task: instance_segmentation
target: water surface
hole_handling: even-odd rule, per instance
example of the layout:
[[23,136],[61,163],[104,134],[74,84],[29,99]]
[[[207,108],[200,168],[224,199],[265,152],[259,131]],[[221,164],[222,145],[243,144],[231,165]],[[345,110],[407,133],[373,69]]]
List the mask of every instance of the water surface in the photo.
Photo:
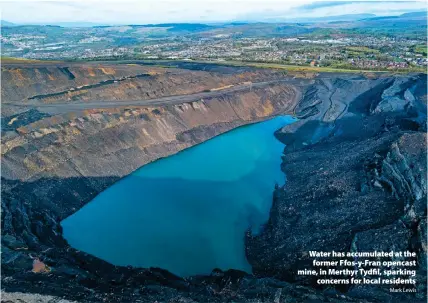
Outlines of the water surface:
[[250,272],[251,269],[245,257],[244,240],[245,231],[250,227],[256,231],[268,218],[275,183],[284,184],[285,175],[280,171],[281,156],[284,146],[273,135],[274,131],[293,121],[291,117],[278,117],[271,120],[238,128],[174,155],[144,166],[98,195],[95,199],[76,213],[62,221],[64,236],[71,246],[96,256],[117,265],[143,267],[160,267],[182,276],[201,274],[208,274],[215,268],[226,270],[232,268]]

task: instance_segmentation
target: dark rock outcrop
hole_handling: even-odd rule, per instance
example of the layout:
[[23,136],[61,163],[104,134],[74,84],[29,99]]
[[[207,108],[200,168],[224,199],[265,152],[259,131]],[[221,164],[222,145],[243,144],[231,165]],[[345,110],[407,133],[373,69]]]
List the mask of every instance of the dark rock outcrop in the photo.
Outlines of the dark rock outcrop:
[[352,296],[377,301],[415,302],[426,299],[426,240],[423,236],[427,213],[426,200],[427,196],[426,161],[426,91],[415,89],[426,85],[426,74],[393,78],[381,78],[368,83],[360,80],[332,79],[321,80],[309,87],[304,95],[307,100],[301,101],[296,109],[299,116],[311,112],[311,116],[277,132],[277,137],[287,144],[284,154],[282,167],[287,177],[287,185],[276,190],[269,221],[259,235],[247,235],[247,256],[257,275],[275,277],[282,280],[318,287],[313,276],[297,276],[297,269],[313,268],[308,252],[313,250],[326,251],[407,251],[418,252],[418,293],[405,295],[389,293],[389,289],[370,287],[345,288]]

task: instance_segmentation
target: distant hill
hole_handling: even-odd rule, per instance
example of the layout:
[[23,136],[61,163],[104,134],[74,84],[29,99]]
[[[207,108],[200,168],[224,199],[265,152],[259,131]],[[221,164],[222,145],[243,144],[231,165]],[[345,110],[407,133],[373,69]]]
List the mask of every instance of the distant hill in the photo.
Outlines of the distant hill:
[[1,23],[2,26],[47,26],[66,27],[70,28],[77,27],[87,27],[106,26],[114,26],[112,25],[104,24],[88,22],[66,22],[36,23],[21,23],[17,24],[2,20]]
[[420,11],[422,12],[414,12],[404,13],[400,15],[382,16],[378,16],[371,18],[365,18],[358,20],[361,21],[372,21],[385,20],[398,19],[402,20],[407,19],[422,19],[427,18],[427,13],[424,11]]
[[304,22],[312,22],[310,23],[317,22],[327,22],[354,21],[366,18],[372,18],[377,16],[374,14],[345,14],[343,15],[327,16],[323,17],[309,18],[301,18],[293,20],[293,21]]
[[109,24],[104,24],[89,22],[58,22],[56,23],[50,23],[47,25],[57,25],[63,27],[91,27],[103,25],[107,25]]
[[398,16],[381,16],[377,17],[369,18],[364,18],[357,21],[373,21],[382,20],[397,19],[401,17]]
[[11,22],[9,22],[5,20],[0,20],[0,24],[2,27],[5,26],[16,26],[16,24]]
[[417,17],[425,17],[426,19],[427,15],[427,12],[425,11],[422,11],[418,12],[412,12],[401,14],[400,17],[404,17],[407,18],[412,17],[410,18]]
[[352,21],[356,21],[360,19],[376,17],[376,14],[349,14],[339,15],[320,17],[312,17],[292,18],[288,18],[285,13],[277,13],[276,16],[262,17],[264,16],[248,16],[247,19],[236,20],[242,22],[254,22],[258,21],[258,22],[281,23],[316,23],[325,22]]
[[168,31],[177,32],[183,32],[181,31],[192,32],[205,30],[209,30],[215,27],[209,25],[197,23],[162,23],[160,24],[156,24],[136,25],[132,25],[130,26],[137,27],[169,27]]

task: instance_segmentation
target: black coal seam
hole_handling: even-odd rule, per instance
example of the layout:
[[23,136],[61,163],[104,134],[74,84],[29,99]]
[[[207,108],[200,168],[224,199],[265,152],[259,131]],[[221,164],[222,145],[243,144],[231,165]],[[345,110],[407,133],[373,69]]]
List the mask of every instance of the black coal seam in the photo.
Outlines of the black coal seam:
[[78,88],[74,88],[73,90],[70,89],[50,94],[36,95],[28,98],[28,100],[41,99],[58,96],[66,94],[70,92],[77,92],[82,90],[95,88],[103,86],[112,84],[117,82],[121,82],[127,80],[138,78],[143,78],[152,76],[149,74],[138,74],[138,75],[126,77],[125,78],[115,79],[105,80],[95,84],[87,85],[82,86]]
[[76,79],[75,78],[74,74],[70,71],[68,67],[62,67],[64,68],[59,68],[61,72],[63,72],[69,79],[70,80]]

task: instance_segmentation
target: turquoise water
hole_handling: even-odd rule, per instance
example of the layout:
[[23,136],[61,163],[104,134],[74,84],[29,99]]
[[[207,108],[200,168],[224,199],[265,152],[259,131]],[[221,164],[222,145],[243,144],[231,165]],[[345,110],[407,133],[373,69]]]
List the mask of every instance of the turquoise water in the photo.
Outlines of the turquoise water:
[[255,231],[267,221],[275,183],[284,184],[285,176],[280,170],[281,156],[284,146],[273,135],[274,131],[294,120],[290,117],[278,117],[271,120],[238,128],[174,155],[154,162],[139,169],[101,193],[91,202],[76,213],[62,221],[64,236],[71,246],[117,265],[143,267],[161,267],[181,276],[208,274],[215,268],[226,270],[232,268],[252,272],[245,256],[244,235],[249,226]]

